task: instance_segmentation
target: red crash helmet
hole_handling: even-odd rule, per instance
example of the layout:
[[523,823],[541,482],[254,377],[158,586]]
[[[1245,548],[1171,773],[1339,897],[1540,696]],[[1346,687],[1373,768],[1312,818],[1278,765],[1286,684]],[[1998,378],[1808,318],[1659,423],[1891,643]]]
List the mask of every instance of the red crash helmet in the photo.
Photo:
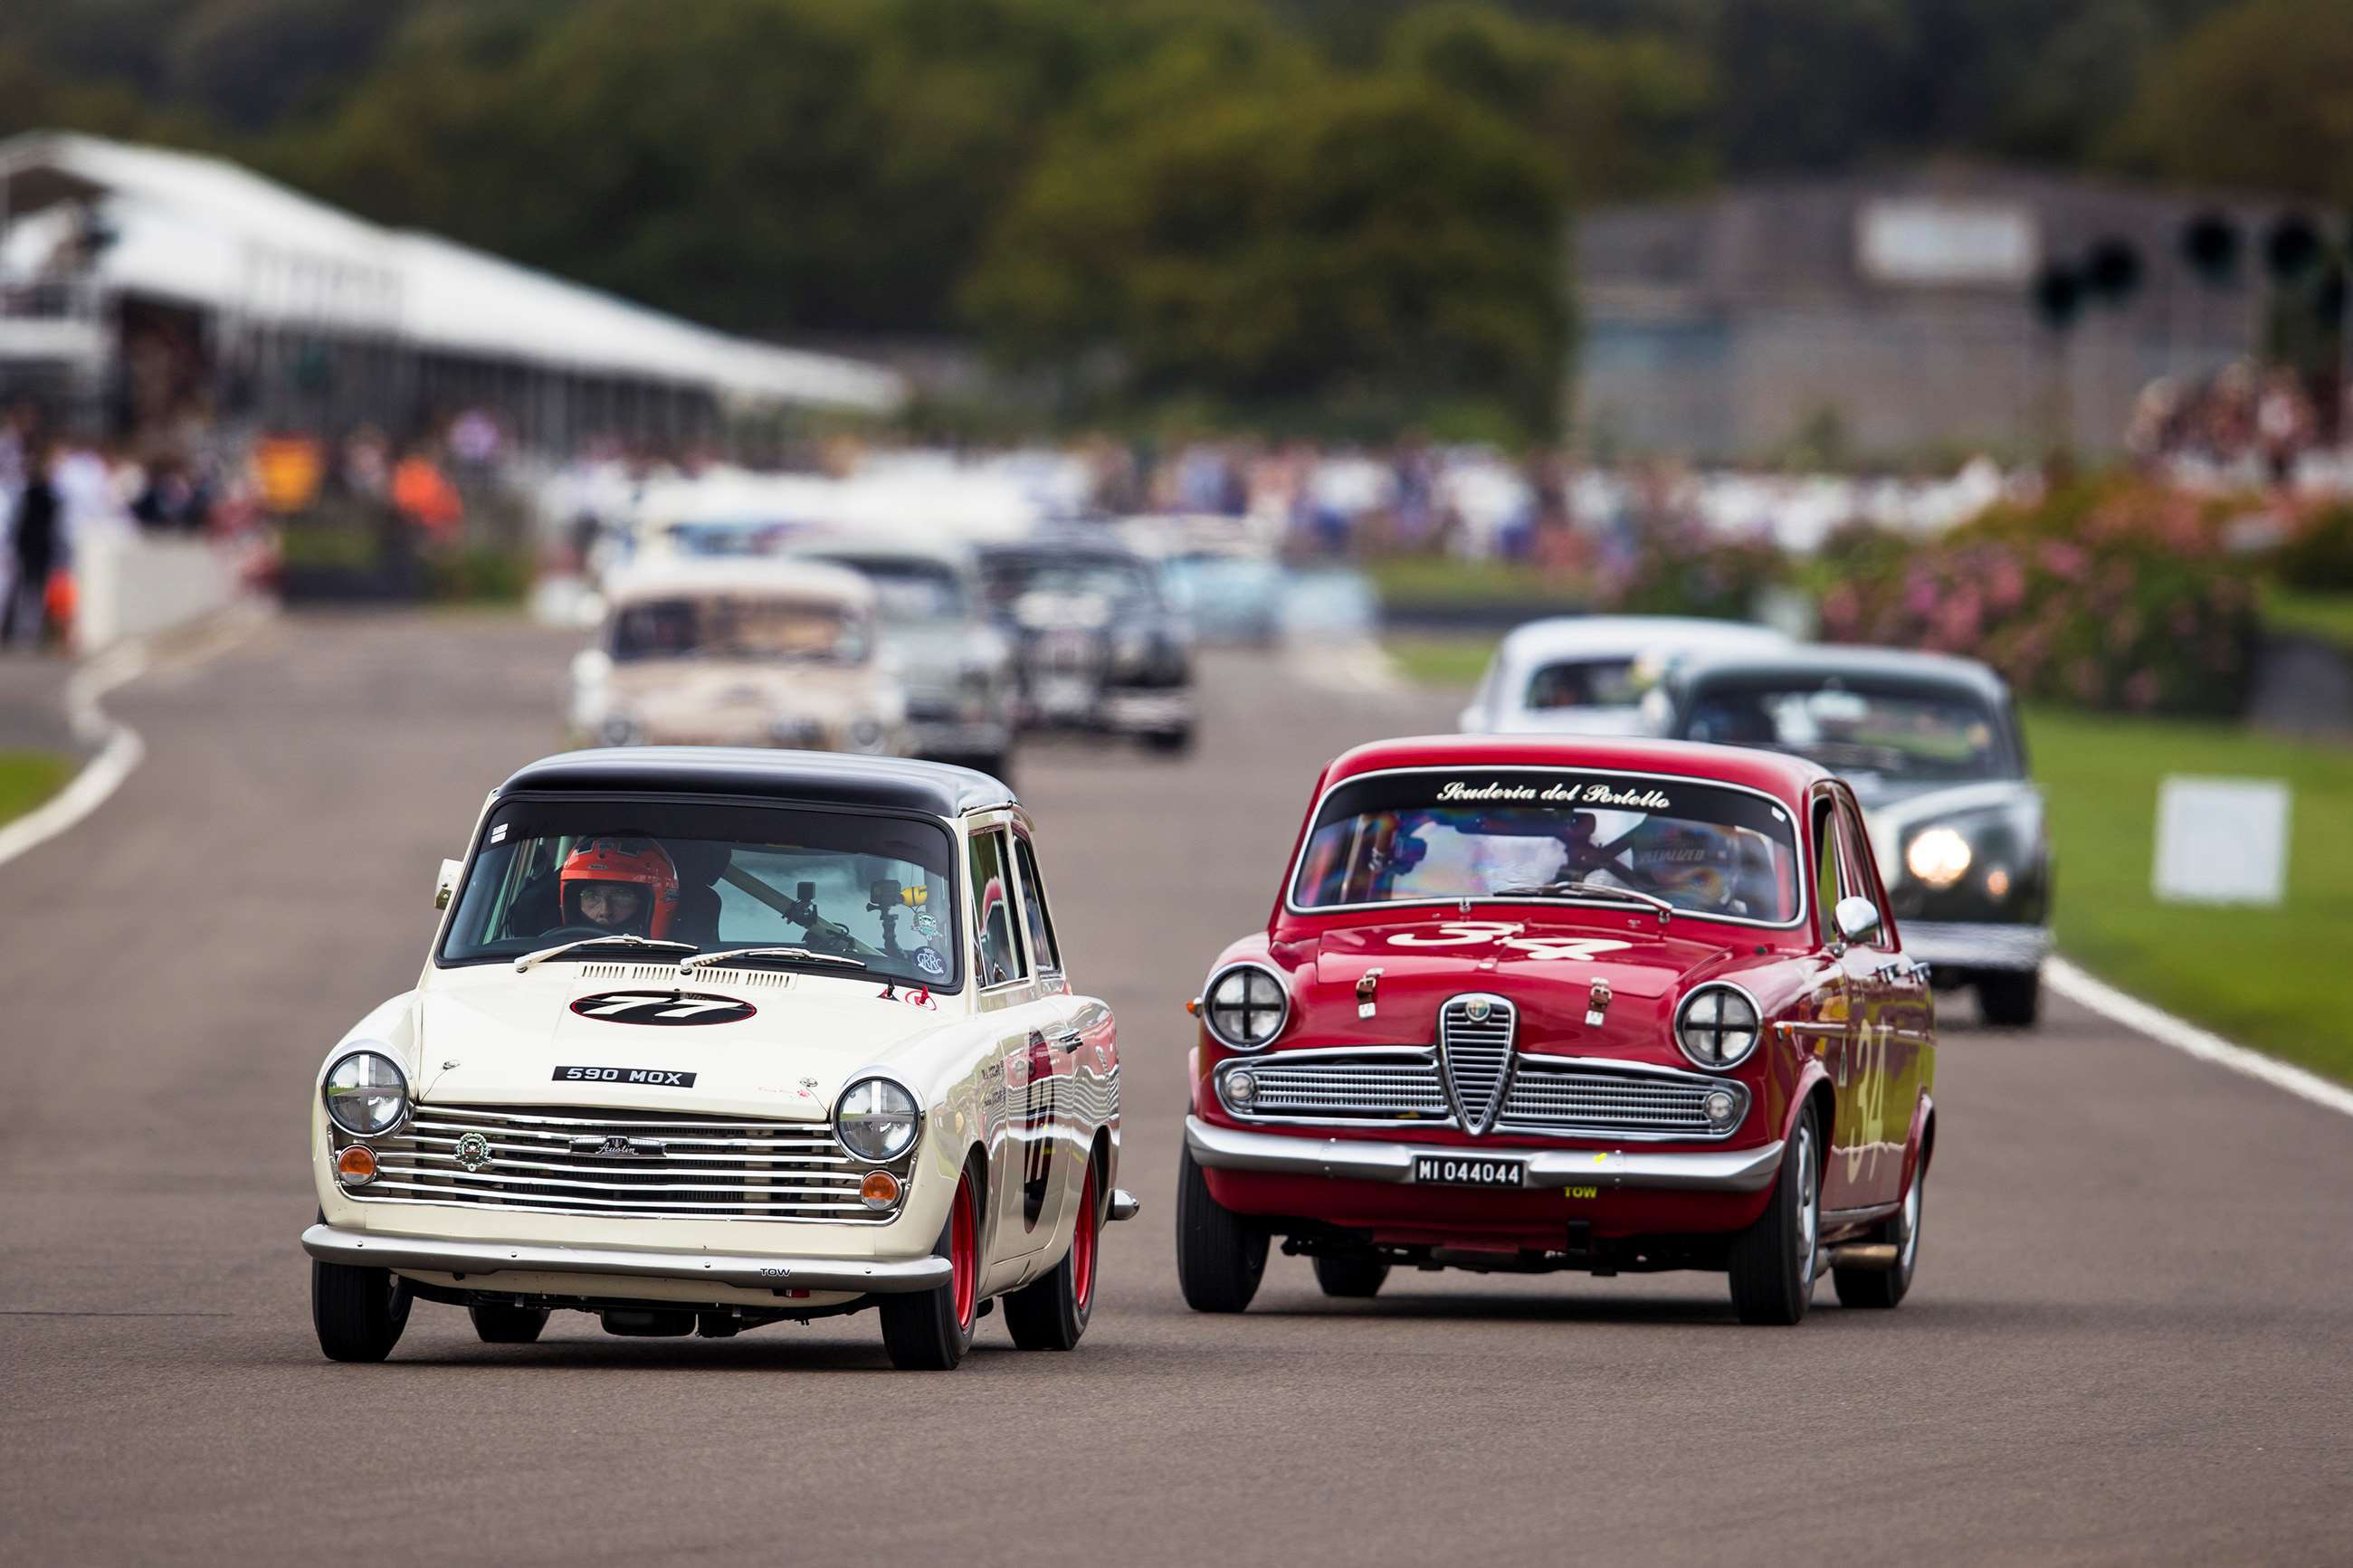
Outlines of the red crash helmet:
[[629,887],[641,893],[638,910],[617,928],[656,938],[667,937],[678,909],[680,880],[671,858],[658,844],[643,838],[594,837],[584,840],[565,861],[559,871],[559,894],[565,923],[573,926],[591,925],[582,910],[580,896],[587,886],[602,883]]

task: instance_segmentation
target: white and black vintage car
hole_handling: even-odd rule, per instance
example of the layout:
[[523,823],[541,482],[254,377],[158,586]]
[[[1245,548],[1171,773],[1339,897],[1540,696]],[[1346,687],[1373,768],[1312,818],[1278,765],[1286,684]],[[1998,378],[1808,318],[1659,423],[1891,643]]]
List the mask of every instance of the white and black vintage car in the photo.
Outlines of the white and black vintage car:
[[970,770],[908,761],[748,750],[628,748],[554,756],[522,769],[491,794],[465,861],[444,863],[438,893],[446,910],[417,984],[364,1016],[322,1060],[309,1122],[320,1221],[305,1232],[319,1344],[336,1360],[380,1361],[396,1345],[414,1300],[466,1307],[483,1341],[529,1342],[558,1308],[587,1311],[614,1334],[728,1336],[764,1323],[878,1309],[891,1360],[905,1368],[955,1366],[994,1297],[1018,1346],[1069,1349],[1093,1306],[1099,1226],[1134,1209],[1118,1190],[1119,1079],[1113,1013],[1068,982],[1028,818],[1001,781]]

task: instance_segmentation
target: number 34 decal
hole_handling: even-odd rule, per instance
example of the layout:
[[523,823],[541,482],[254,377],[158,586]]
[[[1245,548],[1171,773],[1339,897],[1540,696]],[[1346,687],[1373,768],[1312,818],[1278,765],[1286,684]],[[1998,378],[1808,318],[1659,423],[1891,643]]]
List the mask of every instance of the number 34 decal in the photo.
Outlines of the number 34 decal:
[[1618,939],[1536,936],[1522,936],[1522,927],[1510,921],[1455,921],[1442,922],[1430,931],[1408,931],[1389,937],[1389,945],[1410,947],[1447,947],[1474,945],[1498,945],[1538,960],[1582,961],[1630,948],[1633,944]]

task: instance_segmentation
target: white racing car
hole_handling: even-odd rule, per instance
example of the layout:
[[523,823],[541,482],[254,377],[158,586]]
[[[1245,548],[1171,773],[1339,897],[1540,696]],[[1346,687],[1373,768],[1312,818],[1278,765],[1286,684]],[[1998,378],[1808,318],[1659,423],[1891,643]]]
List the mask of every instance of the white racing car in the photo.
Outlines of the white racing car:
[[953,1368],[996,1297],[1017,1345],[1039,1350],[1075,1346],[1092,1310],[1099,1227],[1136,1207],[1114,1184],[1121,1141],[1113,1015],[1068,984],[1026,815],[996,778],[943,764],[784,752],[648,748],[567,753],[524,767],[491,795],[466,862],[444,862],[438,894],[447,911],[417,987],[376,1007],[324,1057],[312,1100],[310,1134],[320,1221],[306,1232],[317,1339],[330,1358],[377,1362],[394,1350],[415,1299],[465,1307],[483,1341],[530,1342],[557,1308],[592,1312],[613,1334],[730,1336],[752,1326],[879,1308],[890,1359],[902,1368]]

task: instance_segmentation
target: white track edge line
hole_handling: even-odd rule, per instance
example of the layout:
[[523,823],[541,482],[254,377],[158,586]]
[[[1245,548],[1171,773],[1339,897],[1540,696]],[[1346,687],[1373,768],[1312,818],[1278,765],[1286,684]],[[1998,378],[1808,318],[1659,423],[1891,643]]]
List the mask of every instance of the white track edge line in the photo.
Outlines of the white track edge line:
[[2060,994],[2142,1035],[2192,1057],[2266,1083],[2306,1101],[2353,1117],[2353,1090],[2309,1071],[2244,1047],[2099,980],[2066,960],[2053,956],[2045,961],[2044,977]]
[[[144,741],[133,729],[105,715],[99,700],[155,668],[147,642],[134,640],[94,657],[68,678],[64,700],[69,723],[78,736],[102,742],[97,752],[58,794],[39,806],[0,827],[0,865],[4,865],[70,829],[104,804],[138,767],[145,755]],[[225,634],[209,638],[186,662],[198,662],[226,649],[261,623],[263,614],[230,612],[224,620]]]

